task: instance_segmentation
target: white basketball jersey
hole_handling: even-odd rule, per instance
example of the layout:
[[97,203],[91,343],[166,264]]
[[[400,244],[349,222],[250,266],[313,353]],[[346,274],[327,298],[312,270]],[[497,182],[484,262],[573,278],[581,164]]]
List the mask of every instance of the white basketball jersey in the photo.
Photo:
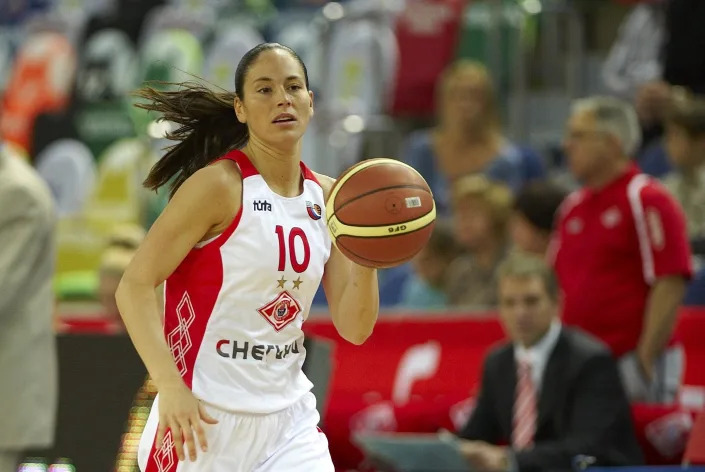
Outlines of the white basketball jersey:
[[228,228],[220,235],[192,250],[167,280],[165,288],[165,335],[183,379],[199,399],[222,409],[239,412],[269,413],[281,410],[293,404],[313,386],[301,370],[305,355],[302,326],[320,282],[331,248],[331,241],[325,223],[323,191],[312,172],[302,162],[303,194],[289,198],[273,193],[243,152],[233,151],[223,157],[237,163],[243,178],[242,206],[240,211]]

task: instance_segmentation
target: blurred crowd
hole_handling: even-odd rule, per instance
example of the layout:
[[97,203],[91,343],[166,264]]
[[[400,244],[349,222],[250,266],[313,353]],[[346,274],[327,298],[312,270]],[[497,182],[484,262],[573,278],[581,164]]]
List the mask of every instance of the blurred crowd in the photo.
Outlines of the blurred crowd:
[[[423,309],[454,308],[496,308],[496,297],[492,289],[496,268],[512,247],[545,256],[554,228],[558,209],[567,195],[578,188],[583,177],[571,153],[576,145],[567,134],[564,143],[566,170],[551,175],[536,154],[520,148],[506,137],[497,119],[496,99],[486,69],[478,63],[460,62],[451,66],[442,77],[438,87],[439,118],[436,127],[411,134],[401,157],[420,171],[432,187],[441,218],[430,243],[412,263],[384,274],[382,285],[383,303],[399,307]],[[650,137],[652,142],[636,152],[636,162],[647,159],[653,164],[658,158],[660,171],[650,173],[660,180],[684,211],[697,274],[686,297],[686,304],[702,305],[705,301],[702,285],[705,232],[702,221],[705,214],[705,99],[682,88],[658,82],[645,84],[636,96],[642,127],[658,125],[664,132]],[[667,94],[656,99],[648,98],[655,87]],[[659,110],[656,117],[647,110]],[[651,100],[659,100],[656,107]]]
[[[383,150],[417,168],[432,188],[440,217],[436,235],[413,263],[381,273],[381,302],[384,307],[431,309],[470,307],[484,309],[497,305],[491,288],[495,267],[513,246],[544,254],[554,226],[553,217],[564,196],[579,187],[560,137],[567,126],[569,100],[552,132],[557,136],[549,149],[524,138],[512,138],[507,94],[514,95],[502,70],[498,72],[476,44],[491,38],[491,28],[479,29],[470,21],[488,13],[487,3],[438,2],[439,11],[466,16],[444,23],[456,33],[435,33],[445,43],[457,33],[461,44],[437,50],[441,61],[424,76],[405,73],[404,42],[402,24],[394,34],[395,17],[414,21],[419,6],[359,1],[328,4],[308,0],[280,5],[267,2],[119,2],[107,2],[28,2],[6,12],[0,42],[5,66],[0,74],[0,90],[4,90],[0,123],[6,152],[27,158],[51,187],[59,213],[56,289],[59,301],[104,300],[107,312],[115,313],[106,295],[129,251],[112,248],[115,235],[131,225],[147,229],[165,205],[166,195],[146,192],[139,184],[168,143],[163,136],[171,127],[136,108],[130,91],[144,81],[178,81],[192,74],[227,90],[239,55],[258,42],[275,39],[292,45],[308,63],[319,111],[305,142],[304,156],[315,169],[335,175],[353,162],[370,156],[371,136],[382,134]],[[626,15],[601,70],[603,84],[595,89],[630,100],[638,114],[643,136],[633,157],[643,171],[661,180],[684,208],[694,255],[703,254],[705,189],[701,159],[705,134],[698,57],[683,57],[679,43],[700,41],[697,31],[686,28],[670,31],[685,16],[703,16],[696,2],[637,2]],[[542,12],[525,2],[506,1],[498,27],[525,31]],[[685,296],[688,304],[703,303],[695,287]],[[338,35],[347,37],[360,54],[336,43]],[[506,23],[508,14],[522,17],[523,24]],[[380,118],[395,120],[397,124],[375,127]],[[332,40],[329,50],[317,46],[318,39]],[[406,82],[433,80],[429,85],[405,86]],[[326,71],[325,61],[347,69]],[[424,99],[404,106],[412,95]],[[326,304],[321,292],[314,304]],[[371,79],[385,83],[382,87],[368,83]],[[555,109],[545,109],[555,122]]]

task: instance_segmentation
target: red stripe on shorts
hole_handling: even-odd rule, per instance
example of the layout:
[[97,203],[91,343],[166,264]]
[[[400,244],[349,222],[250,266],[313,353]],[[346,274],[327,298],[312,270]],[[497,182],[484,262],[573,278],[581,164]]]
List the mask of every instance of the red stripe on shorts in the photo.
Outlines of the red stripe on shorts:
[[168,429],[164,439],[162,449],[157,449],[156,440],[156,434],[148,460],[146,467],[145,472],[175,472],[178,466],[178,457],[174,446],[173,437],[171,431]]

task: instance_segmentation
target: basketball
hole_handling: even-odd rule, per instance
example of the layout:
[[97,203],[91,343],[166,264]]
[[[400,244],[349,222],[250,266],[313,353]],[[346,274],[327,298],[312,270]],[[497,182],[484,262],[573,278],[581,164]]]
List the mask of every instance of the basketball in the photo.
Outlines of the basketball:
[[407,262],[421,250],[429,239],[436,217],[435,203],[430,188],[422,176],[413,168],[396,160],[387,158],[377,158],[363,161],[346,170],[338,179],[332,189],[326,204],[327,225],[335,245],[346,257],[363,266],[378,268],[388,268]]

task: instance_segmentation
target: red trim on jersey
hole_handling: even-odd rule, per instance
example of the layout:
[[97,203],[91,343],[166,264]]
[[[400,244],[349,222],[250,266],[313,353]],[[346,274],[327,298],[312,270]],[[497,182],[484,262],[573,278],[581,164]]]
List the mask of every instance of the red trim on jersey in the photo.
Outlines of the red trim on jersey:
[[320,183],[313,172],[307,167],[303,161],[300,161],[300,167],[304,178],[313,181],[318,185],[321,186]]
[[156,440],[157,434],[155,431],[155,437],[152,445],[144,472],[176,472],[179,462],[175,447],[173,445],[172,435],[170,430],[167,430],[166,436],[164,440],[164,445],[167,446],[159,450],[157,449]]
[[211,165],[219,161],[225,160],[229,160],[234,162],[238,165],[243,179],[254,175],[258,175],[259,173],[255,167],[252,164],[247,156],[240,150],[236,149],[229,152],[223,156],[220,157],[211,162]]
[[202,251],[206,248],[211,246],[215,246],[219,248],[227,241],[237,228],[241,219],[242,215],[242,203],[240,208],[230,224],[226,229],[212,240],[211,240],[200,247],[195,247],[191,250],[196,251]]
[[222,159],[226,159],[234,161],[238,166],[242,175],[243,179],[252,176],[260,174],[255,167],[251,162],[245,153],[240,150],[233,150],[226,154]]
[[[214,163],[223,160],[230,160],[235,162],[240,169],[243,179],[254,175],[258,175],[259,173],[247,156],[240,150],[234,150],[221,157],[212,162]],[[304,179],[311,180],[321,187],[320,183],[313,172],[307,167],[303,161],[300,161],[300,168]]]
[[[231,223],[217,238],[200,248],[193,248],[166,281],[165,300],[164,334],[172,351],[172,355],[186,385],[192,389],[194,365],[212,312],[223,282],[223,269],[220,248],[230,237],[239,225],[242,215],[242,206]],[[178,459],[170,430],[167,430],[163,448],[158,450],[156,446],[156,433],[146,467],[145,472],[175,472],[178,466]],[[217,160],[236,160],[227,155]]]
[[212,312],[223,283],[223,267],[220,249],[222,245],[232,234],[239,224],[242,213],[241,208],[233,221],[223,233],[210,243],[200,248],[193,248],[166,281],[165,300],[164,333],[177,366],[187,387],[192,388],[194,365]]

